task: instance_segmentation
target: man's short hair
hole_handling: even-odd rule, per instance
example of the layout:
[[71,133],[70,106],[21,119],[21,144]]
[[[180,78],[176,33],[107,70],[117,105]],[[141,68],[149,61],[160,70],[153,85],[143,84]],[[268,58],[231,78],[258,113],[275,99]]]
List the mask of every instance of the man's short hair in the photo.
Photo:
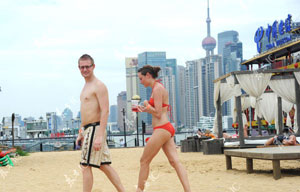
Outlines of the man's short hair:
[[84,54],[79,58],[78,63],[79,66],[79,62],[82,60],[90,60],[92,65],[94,65],[94,60],[91,56],[87,54]]

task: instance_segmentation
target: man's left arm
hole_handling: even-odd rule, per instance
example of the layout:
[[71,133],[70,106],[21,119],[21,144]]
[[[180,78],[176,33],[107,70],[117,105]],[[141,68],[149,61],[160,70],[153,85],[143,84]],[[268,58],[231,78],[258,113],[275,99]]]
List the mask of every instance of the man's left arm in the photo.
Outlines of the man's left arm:
[[103,83],[97,85],[96,97],[100,108],[101,113],[100,118],[100,126],[99,126],[97,131],[96,132],[96,139],[98,143],[99,141],[98,139],[100,139],[100,145],[104,142],[107,142],[103,140],[107,124],[108,117],[109,113],[109,106],[108,91],[106,87]]

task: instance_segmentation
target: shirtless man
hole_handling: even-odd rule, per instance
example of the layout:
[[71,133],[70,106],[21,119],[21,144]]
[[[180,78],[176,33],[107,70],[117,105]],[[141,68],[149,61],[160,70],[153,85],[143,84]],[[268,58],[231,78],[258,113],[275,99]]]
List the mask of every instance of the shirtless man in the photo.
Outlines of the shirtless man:
[[274,145],[297,145],[298,143],[297,138],[296,140],[296,136],[291,134],[289,128],[284,128],[283,133],[284,134],[279,135],[275,135],[275,136],[271,138],[266,141],[265,146]]
[[93,72],[95,67],[94,60],[90,55],[84,54],[78,59],[78,66],[80,71],[86,82],[80,95],[81,107],[81,121],[82,119],[81,127],[82,127],[76,140],[76,145],[82,145],[82,152],[80,164],[81,164],[83,177],[83,192],[89,192],[92,190],[93,182],[93,176],[91,167],[95,167],[103,171],[108,178],[115,187],[118,192],[123,192],[125,191],[118,175],[110,165],[111,163],[110,156],[106,140],[106,128],[109,111],[109,107],[108,92],[106,86],[99,80],[95,76]]

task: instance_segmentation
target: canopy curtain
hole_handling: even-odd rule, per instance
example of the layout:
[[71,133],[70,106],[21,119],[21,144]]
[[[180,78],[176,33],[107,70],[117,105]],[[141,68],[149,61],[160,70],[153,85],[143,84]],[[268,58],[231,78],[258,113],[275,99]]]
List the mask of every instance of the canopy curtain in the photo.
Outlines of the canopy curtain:
[[271,80],[269,83],[270,88],[279,96],[283,98],[285,100],[291,103],[296,104],[295,86],[295,80],[293,79],[278,79],[274,80]]
[[294,76],[295,76],[298,83],[300,86],[300,72],[294,72]]
[[[230,100],[232,97],[241,95],[241,89],[239,84],[234,84],[234,80],[232,76],[230,76],[226,78],[226,83],[222,83],[219,81],[215,83],[214,92],[214,103],[215,109],[217,106],[217,101],[219,98],[219,92],[220,94],[221,102],[221,106],[226,101]],[[218,135],[218,131],[217,127],[218,123],[217,118],[217,113],[215,113],[213,132]]]
[[240,74],[236,75],[237,78],[242,89],[249,94],[249,95],[257,98],[258,97],[263,93],[270,81],[272,74],[270,73],[255,73],[253,74]]
[[[286,101],[293,104],[296,104],[296,100],[295,83],[295,79],[277,79],[279,80],[274,80],[270,81],[269,85],[272,90]],[[294,131],[296,132],[298,129],[297,122],[297,118],[294,118]],[[289,118],[287,118],[288,122],[287,123],[288,126],[291,126],[291,123],[289,122]],[[294,106],[295,110],[295,114],[297,114],[297,111],[296,106]],[[296,73],[295,77],[297,75]],[[286,110],[285,112],[287,112]]]
[[287,113],[286,125],[290,127],[292,127],[291,120],[289,113],[291,110],[293,106],[293,104],[289,102],[282,98],[282,110]]
[[[270,81],[272,74],[273,73],[260,73],[256,72],[258,73],[248,74],[237,74],[236,76],[238,81],[241,86],[241,88],[251,96],[255,97],[256,99],[257,100],[260,95],[263,94]],[[261,117],[259,106],[260,108],[260,106],[256,104],[255,108],[257,117],[258,116]]]
[[[243,95],[242,97],[241,95],[241,101],[242,111],[243,111],[249,108],[250,107],[255,108],[256,102],[256,101],[255,97]],[[236,108],[235,108],[232,110],[233,122],[236,122]],[[234,102],[234,106],[236,106],[235,103],[235,99],[232,101]]]
[[270,125],[273,120],[277,120],[277,113],[278,109],[277,100],[277,96],[275,93],[271,92],[266,92],[268,93],[263,93],[258,101],[258,105],[260,105],[260,113],[261,113],[263,118],[264,118]]
[[[296,107],[295,105],[295,110],[294,121],[294,128],[295,134],[298,130],[297,122],[298,124],[297,119],[298,118],[295,118],[297,116],[298,110],[297,112]],[[300,85],[300,72],[294,72],[294,74],[296,78],[299,85]]]

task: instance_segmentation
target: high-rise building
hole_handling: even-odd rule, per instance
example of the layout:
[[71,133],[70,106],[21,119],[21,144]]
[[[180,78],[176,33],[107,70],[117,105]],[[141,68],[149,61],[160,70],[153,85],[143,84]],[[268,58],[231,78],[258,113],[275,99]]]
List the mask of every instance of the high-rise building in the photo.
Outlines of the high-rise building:
[[81,114],[80,110],[77,114],[76,119],[80,119],[81,122]]
[[125,110],[125,114],[127,114],[126,110],[127,100],[127,96],[126,91],[123,91],[119,93],[117,97],[117,104],[118,110],[117,108],[118,117],[117,119],[118,127],[120,130],[121,131],[125,130],[124,129],[123,113],[123,109]]
[[81,125],[81,113],[80,110],[77,114],[77,115],[74,121],[74,127],[75,129],[79,129]]
[[176,59],[166,59],[166,72],[163,79],[165,79],[162,81],[166,83],[164,85],[167,90],[169,94],[169,103],[171,106],[171,108],[170,108],[172,116],[170,120],[171,122],[175,123],[176,126],[174,127],[177,127],[179,123],[178,120],[178,109],[179,105],[178,86],[178,82],[177,67],[177,63]]
[[197,85],[199,84],[198,79],[199,81],[199,73],[200,75],[202,74],[198,72],[199,64],[199,63],[197,60],[189,61],[186,62],[185,75],[184,74],[185,80],[185,89],[184,87],[185,97],[185,125],[186,127],[190,128],[196,125],[197,119],[199,118],[199,114],[195,111],[202,109],[196,104],[197,103],[201,102],[199,96],[199,90]]
[[131,100],[134,95],[139,95],[139,85],[138,87],[139,82],[137,73],[138,67],[138,58],[136,57],[127,57],[129,58],[125,58],[126,74],[126,93],[127,97],[126,114],[126,129],[129,130],[134,130],[134,126],[133,128],[134,122],[134,115],[131,109]]
[[222,65],[221,56],[217,55],[211,55],[208,57],[206,57],[201,60],[202,62],[201,70],[202,76],[202,84],[201,82],[202,88],[202,104],[203,115],[206,116],[212,117],[215,115],[214,100],[214,85],[213,81],[219,77],[221,76],[222,70]]
[[72,109],[67,108],[66,107],[62,113],[61,117],[63,122],[63,127],[66,128],[71,128],[72,125],[73,113],[71,110]]
[[[13,122],[12,124],[12,120],[12,116],[7,117],[3,117],[2,121],[3,127],[3,133],[2,133],[5,137],[6,139],[11,138],[12,132],[12,125],[13,123],[14,127],[14,136],[15,138],[19,138],[23,135],[20,130],[21,126],[20,127],[19,121],[21,117],[20,115],[16,114],[15,113],[15,118]],[[24,138],[23,136],[22,138]]]
[[225,74],[233,71],[237,71],[241,70],[241,63],[243,59],[242,48],[242,44],[243,43],[239,42],[236,43],[228,42],[225,46],[223,50],[223,65]]
[[[144,52],[139,54],[138,55],[138,68],[140,68],[146,65],[158,66],[161,67],[161,71],[159,73],[159,77],[157,78],[161,78],[164,74],[164,71],[166,67],[166,53],[164,52]],[[147,100],[150,98],[152,91],[153,90],[149,87],[145,88],[144,86],[139,83],[138,89],[139,87],[139,95],[141,99],[141,101]],[[147,125],[151,125],[152,123],[152,118],[151,114],[145,113],[138,113],[140,122],[139,121],[139,125],[141,125],[140,121],[144,121]]]
[[[61,118],[55,114],[57,113],[55,112],[47,112],[46,114],[47,124],[47,128],[49,132],[49,133],[54,134],[58,132],[59,128],[59,124],[61,123]],[[31,121],[30,118],[25,119],[29,122]]]
[[226,44],[229,42],[233,43],[237,43],[239,41],[238,38],[239,35],[237,31],[236,31],[230,30],[232,31],[226,31],[219,33],[218,34],[218,53],[219,55],[223,55],[223,49],[224,49]]
[[177,92],[178,99],[177,100],[177,114],[178,126],[186,125],[186,121],[185,114],[186,114],[185,109],[185,94],[186,96],[185,87],[185,67],[183,66],[178,65],[177,68],[177,83],[176,83],[178,87]]
[[[169,96],[169,103],[171,107],[170,115],[172,114],[170,121],[175,124],[176,128],[178,124],[178,109],[179,101],[177,96],[178,88],[177,81],[178,83],[177,76],[177,63],[176,59],[166,59],[166,52],[145,52],[138,55],[138,67],[140,68],[146,65],[158,66],[162,69],[160,70],[158,79],[161,79],[161,82],[164,86],[168,92]],[[146,88],[143,85],[139,84],[139,90],[140,96],[142,101],[149,99],[153,90],[150,87]],[[139,119],[145,122],[147,126],[152,124],[152,116],[147,113],[141,113]]]
[[110,108],[110,114],[108,120],[108,122],[117,122],[117,114],[118,116],[117,111],[117,105],[111,105]]
[[201,116],[208,116],[213,117],[215,113],[214,102],[213,100],[214,96],[214,85],[213,80],[217,78],[221,75],[221,57],[217,55],[209,55],[208,57],[186,62],[186,83],[187,81],[186,88],[186,92],[185,96],[186,104],[186,122],[187,127],[191,127],[196,126],[196,123],[199,122]]
[[[242,48],[242,44],[243,43],[239,42],[238,36],[238,32],[231,30],[233,31],[226,31],[218,34],[218,54],[223,56],[222,57],[222,67],[223,73],[221,74],[226,74],[233,71],[237,71],[241,70],[241,63],[243,60]],[[233,101],[232,99],[230,100],[225,102],[222,106],[222,116],[226,116],[231,115]]]
[[243,43],[239,42],[238,36],[238,32],[231,30],[233,31],[226,31],[218,34],[218,54],[223,56],[222,66],[223,74],[226,74],[230,72],[240,70],[240,64],[243,59],[242,50],[242,44]]

